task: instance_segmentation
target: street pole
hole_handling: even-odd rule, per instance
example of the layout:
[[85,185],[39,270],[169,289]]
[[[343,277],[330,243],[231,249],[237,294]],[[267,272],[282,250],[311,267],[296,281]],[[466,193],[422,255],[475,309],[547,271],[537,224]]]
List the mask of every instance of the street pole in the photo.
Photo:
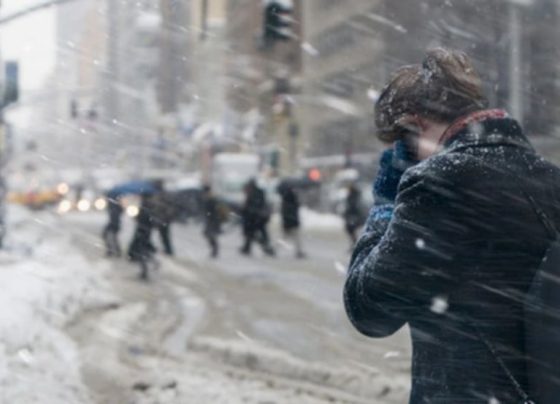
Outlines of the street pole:
[[509,75],[510,99],[510,103],[511,113],[513,117],[519,120],[523,120],[523,112],[522,77],[523,73],[522,68],[522,54],[520,12],[520,6],[512,1],[509,6],[509,20],[510,42],[510,61],[509,65],[510,69]]
[[509,96],[510,110],[513,117],[519,120],[523,120],[524,116],[523,101],[523,86],[522,88],[524,70],[523,63],[523,50],[522,25],[521,18],[524,11],[535,4],[535,0],[508,0],[509,5],[508,10],[508,27],[510,38],[509,67]]
[[207,36],[208,24],[208,0],[200,0],[202,1],[201,8],[201,29],[200,38],[203,42],[205,40]]
[[106,121],[107,125],[114,125],[115,130],[118,130],[114,122],[120,118],[120,102],[119,93],[117,89],[117,85],[121,77],[119,60],[120,54],[120,45],[121,41],[120,36],[119,22],[121,11],[120,2],[112,0],[107,1],[109,24],[108,30],[109,36],[109,40],[107,45],[108,49],[108,71],[104,73],[106,81],[106,86],[109,90],[106,95],[105,112]]

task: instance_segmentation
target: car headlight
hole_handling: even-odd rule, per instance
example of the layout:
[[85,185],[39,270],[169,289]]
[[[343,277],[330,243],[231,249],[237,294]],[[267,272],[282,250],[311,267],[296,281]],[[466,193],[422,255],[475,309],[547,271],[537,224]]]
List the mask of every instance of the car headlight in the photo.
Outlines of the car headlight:
[[65,183],[60,183],[57,187],[57,192],[61,195],[66,195],[69,191],[69,185]]
[[139,208],[137,206],[133,205],[129,205],[126,209],[126,214],[131,217],[135,217],[138,216],[139,212]]
[[71,201],[67,200],[62,200],[58,205],[58,206],[57,210],[59,214],[63,214],[68,212],[72,209],[72,205]]
[[77,203],[77,208],[80,212],[84,212],[89,211],[91,207],[91,203],[87,200],[83,199]]
[[107,205],[107,201],[103,198],[99,198],[95,200],[94,205],[97,210],[103,210],[105,209]]

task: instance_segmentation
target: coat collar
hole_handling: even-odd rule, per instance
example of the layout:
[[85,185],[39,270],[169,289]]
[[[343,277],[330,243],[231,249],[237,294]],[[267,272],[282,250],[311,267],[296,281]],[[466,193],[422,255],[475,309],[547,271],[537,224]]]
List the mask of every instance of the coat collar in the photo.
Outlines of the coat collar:
[[459,119],[452,123],[442,136],[440,143],[446,149],[453,149],[476,146],[505,145],[511,145],[533,150],[533,148],[523,132],[518,122],[510,117],[505,110],[497,109],[491,109],[474,112]]

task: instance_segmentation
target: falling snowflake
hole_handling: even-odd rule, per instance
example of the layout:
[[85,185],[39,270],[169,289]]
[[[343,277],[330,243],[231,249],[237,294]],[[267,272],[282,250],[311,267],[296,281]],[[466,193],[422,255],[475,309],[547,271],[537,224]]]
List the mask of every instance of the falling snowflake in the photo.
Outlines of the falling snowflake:
[[448,302],[446,297],[442,296],[437,296],[432,299],[431,311],[438,314],[442,314],[446,312],[449,306]]
[[384,359],[387,359],[399,357],[401,355],[399,351],[390,351],[384,354]]
[[334,264],[334,266],[337,272],[343,275],[345,275],[347,271],[347,269],[345,265],[338,261],[337,260]]
[[308,54],[315,57],[318,56],[319,56],[319,51],[309,43],[307,42],[305,42],[301,44],[301,48]]
[[416,238],[415,244],[416,248],[422,250],[426,247],[424,239],[418,238],[417,240]]

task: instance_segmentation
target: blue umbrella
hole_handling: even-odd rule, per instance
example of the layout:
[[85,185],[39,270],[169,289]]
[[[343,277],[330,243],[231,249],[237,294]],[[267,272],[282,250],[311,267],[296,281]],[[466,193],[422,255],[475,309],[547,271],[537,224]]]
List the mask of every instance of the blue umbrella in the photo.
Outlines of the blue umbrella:
[[113,199],[129,194],[136,194],[136,195],[156,193],[158,191],[155,185],[152,181],[142,180],[134,180],[136,181],[131,181],[117,185],[107,192],[107,198]]

